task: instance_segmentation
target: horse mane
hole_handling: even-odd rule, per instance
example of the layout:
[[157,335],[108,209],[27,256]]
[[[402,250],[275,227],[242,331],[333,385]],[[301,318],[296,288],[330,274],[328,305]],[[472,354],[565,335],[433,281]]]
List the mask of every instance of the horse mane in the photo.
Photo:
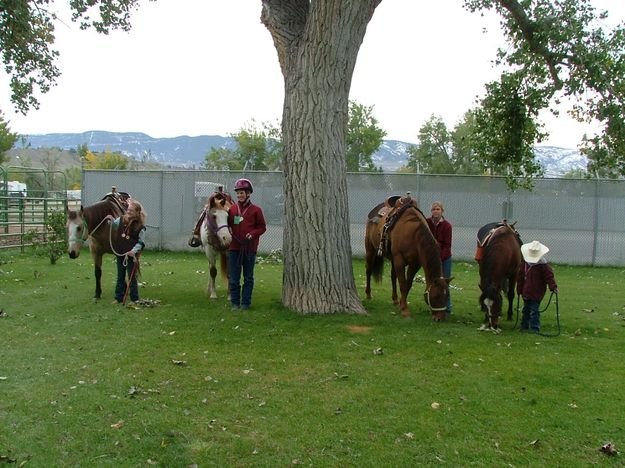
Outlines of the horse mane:
[[[509,224],[504,219],[503,222],[497,227],[484,246],[483,256],[480,261],[480,268],[487,272],[492,271],[499,259],[499,255],[496,255],[499,244],[506,241],[511,235],[517,243],[519,248],[522,244],[520,235],[513,226],[517,223]],[[491,288],[495,289],[492,282],[492,277],[489,273],[485,278],[485,284],[482,285],[483,291],[480,297],[480,302],[485,297],[494,298],[494,296],[485,296],[488,289]]]
[[408,207],[403,215],[407,221],[412,221],[417,223],[418,227],[416,231],[420,239],[418,243],[426,257],[422,260],[422,266],[426,275],[426,282],[431,278],[442,277],[442,264],[440,260],[440,248],[428,225],[426,217],[415,202]]
[[108,215],[118,217],[123,215],[123,211],[119,204],[110,198],[106,198],[86,207],[81,207],[81,210],[89,228],[92,229]]

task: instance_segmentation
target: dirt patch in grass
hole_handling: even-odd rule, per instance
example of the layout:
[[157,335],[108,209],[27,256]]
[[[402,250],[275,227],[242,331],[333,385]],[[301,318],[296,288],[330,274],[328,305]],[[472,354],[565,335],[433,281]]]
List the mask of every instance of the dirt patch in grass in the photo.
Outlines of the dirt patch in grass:
[[347,327],[350,332],[353,333],[367,334],[371,332],[372,328],[373,327],[366,326],[352,325],[348,325]]

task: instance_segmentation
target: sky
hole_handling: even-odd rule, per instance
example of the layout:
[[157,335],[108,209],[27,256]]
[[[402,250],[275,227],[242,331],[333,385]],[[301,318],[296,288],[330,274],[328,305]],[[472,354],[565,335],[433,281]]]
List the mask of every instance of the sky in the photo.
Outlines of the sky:
[[[133,28],[130,32],[114,31],[107,36],[81,30],[70,19],[65,0],[58,0],[53,7],[64,21],[57,25],[55,47],[61,55],[58,65],[62,74],[49,93],[39,96],[41,107],[23,116],[15,111],[9,100],[8,77],[0,70],[0,106],[12,132],[23,134],[76,133],[94,130],[117,132],[141,132],[157,138],[185,135],[228,135],[236,132],[252,121],[278,124],[281,118],[284,90],[277,55],[269,32],[260,21],[261,0],[172,0],[144,1],[132,17]],[[484,83],[497,79],[499,74],[492,64],[498,46],[504,45],[496,17],[470,13],[462,8],[462,0],[439,0],[432,2],[409,0],[383,0],[368,26],[353,76],[350,99],[373,108],[373,114],[390,139],[418,144],[418,130],[431,115],[440,116],[451,129],[484,91]],[[557,119],[546,113],[545,122],[552,136],[545,144],[567,148],[576,148],[584,132],[593,132],[592,127],[580,125],[562,113]],[[597,7],[612,12],[608,25],[625,20],[625,0],[592,0]]]

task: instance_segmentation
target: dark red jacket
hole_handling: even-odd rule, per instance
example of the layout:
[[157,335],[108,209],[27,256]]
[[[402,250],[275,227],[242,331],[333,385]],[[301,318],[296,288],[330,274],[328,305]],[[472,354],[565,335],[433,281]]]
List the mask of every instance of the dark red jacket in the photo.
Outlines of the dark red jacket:
[[[259,238],[266,230],[266,223],[262,209],[258,206],[253,204],[248,200],[246,204],[234,203],[229,210],[228,223],[232,233],[232,241],[228,250],[234,251],[238,251],[244,248],[249,252],[257,252],[259,243]],[[234,220],[235,216],[240,216],[244,219],[238,224],[234,224]],[[250,232],[252,239],[248,241],[245,236]]]
[[431,217],[426,219],[429,227],[440,248],[441,260],[446,260],[452,256],[451,248],[452,242],[452,225],[446,219],[442,218],[437,225],[434,225]]
[[540,302],[545,296],[547,285],[551,291],[557,290],[557,286],[551,266],[547,263],[528,263],[522,260],[517,277],[517,291],[523,298]]

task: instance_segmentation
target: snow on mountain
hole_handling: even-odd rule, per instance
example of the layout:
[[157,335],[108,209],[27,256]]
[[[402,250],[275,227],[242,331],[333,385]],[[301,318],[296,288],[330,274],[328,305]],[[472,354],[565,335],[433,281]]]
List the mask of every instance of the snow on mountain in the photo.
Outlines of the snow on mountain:
[[[202,164],[207,153],[213,148],[234,148],[235,144],[232,138],[215,135],[189,136],[181,136],[170,138],[154,138],[140,132],[120,132],[90,131],[85,133],[28,135],[26,139],[26,146],[33,148],[59,148],[69,150],[75,149],[85,143],[91,151],[98,152],[109,151],[121,153],[139,160],[150,160],[166,165],[185,167],[198,167]],[[559,177],[574,169],[586,169],[587,159],[576,149],[570,149],[547,146],[537,146],[536,151],[537,157],[544,169],[545,177]],[[386,172],[393,172],[406,165],[408,158],[408,148],[412,143],[394,140],[385,140],[372,157],[375,167],[381,167]]]
[[542,166],[546,177],[560,177],[572,170],[577,169],[586,170],[588,159],[576,149],[568,149],[550,146],[536,146],[535,151],[536,155]]

